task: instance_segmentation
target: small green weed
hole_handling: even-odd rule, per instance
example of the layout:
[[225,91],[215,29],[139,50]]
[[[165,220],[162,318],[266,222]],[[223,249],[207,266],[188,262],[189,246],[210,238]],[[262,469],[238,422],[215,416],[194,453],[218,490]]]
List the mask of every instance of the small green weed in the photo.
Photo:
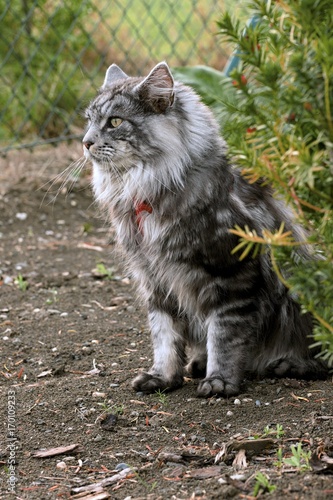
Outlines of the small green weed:
[[105,400],[101,403],[97,403],[99,407],[100,406],[103,413],[111,414],[122,415],[124,412],[125,407],[122,405],[111,404],[110,401],[106,400]]
[[309,461],[311,457],[311,452],[303,450],[301,442],[299,442],[297,446],[292,445],[291,450],[292,456],[288,458],[284,458],[283,461],[284,464],[295,468],[301,471],[304,471],[310,469]]
[[255,477],[255,483],[253,491],[253,496],[256,497],[261,493],[271,493],[275,491],[276,487],[276,485],[271,484],[270,481],[269,477],[264,474],[260,472],[258,472]]
[[20,273],[15,280],[15,283],[21,291],[26,291],[29,285],[27,279],[26,281]]
[[96,268],[99,274],[108,279],[113,279],[113,269],[111,268],[105,268],[107,267],[103,264],[105,263],[99,262],[101,263],[97,263]]
[[85,234],[87,234],[91,232],[93,228],[93,225],[91,223],[87,222],[85,222],[82,227],[82,232]]
[[277,460],[273,464],[279,468],[281,468],[283,464],[283,451],[282,447],[279,447],[277,451]]
[[154,395],[157,399],[160,404],[166,406],[167,406],[168,402],[168,397],[166,393],[165,394],[165,390],[161,391],[159,388],[157,391],[155,391]]
[[263,434],[265,436],[270,436],[275,435],[277,439],[279,439],[283,437],[285,432],[284,433],[283,426],[279,424],[277,424],[276,427],[276,429],[272,429],[268,424],[264,429]]

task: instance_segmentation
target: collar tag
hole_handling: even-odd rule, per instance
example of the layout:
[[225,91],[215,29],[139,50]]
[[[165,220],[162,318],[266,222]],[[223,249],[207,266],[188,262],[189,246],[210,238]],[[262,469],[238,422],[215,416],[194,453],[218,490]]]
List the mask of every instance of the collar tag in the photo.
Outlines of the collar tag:
[[143,214],[144,212],[148,213],[152,213],[153,210],[151,205],[147,202],[145,201],[141,201],[143,202],[136,203],[134,206],[135,217],[136,223],[141,233],[143,234]]

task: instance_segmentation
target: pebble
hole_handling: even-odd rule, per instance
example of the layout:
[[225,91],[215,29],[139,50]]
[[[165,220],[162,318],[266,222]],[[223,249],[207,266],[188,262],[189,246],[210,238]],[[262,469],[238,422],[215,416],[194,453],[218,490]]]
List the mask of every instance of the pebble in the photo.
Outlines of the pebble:
[[239,399],[235,399],[234,402],[235,405],[241,405],[241,401]]
[[205,490],[200,488],[196,488],[193,493],[192,498],[195,497],[193,498],[197,497],[201,497],[201,498],[205,496],[206,492]]
[[97,434],[93,439],[93,441],[98,442],[102,441],[103,439],[103,437],[99,434]]
[[120,387],[119,386],[119,384],[115,383],[110,383],[109,387],[114,388]]
[[26,220],[27,218],[27,213],[23,212],[20,212],[16,213],[16,218],[22,221]]
[[124,463],[120,463],[116,465],[115,470],[119,471],[123,470],[127,468],[129,468],[128,464]]
[[27,267],[27,263],[25,262],[20,262],[22,263],[18,263],[15,265],[15,269],[19,271],[23,269],[25,267]]
[[227,410],[226,416],[229,417],[233,416],[233,412],[229,410],[228,412]]
[[95,398],[104,398],[106,397],[106,393],[102,392],[95,391],[92,393],[92,397]]
[[256,406],[260,407],[261,405],[261,404],[260,400],[256,400],[255,402]]
[[59,469],[63,470],[67,468],[67,464],[63,461],[61,461],[57,463],[56,466]]
[[61,312],[57,309],[48,309],[47,311],[49,315],[61,314],[59,313]]

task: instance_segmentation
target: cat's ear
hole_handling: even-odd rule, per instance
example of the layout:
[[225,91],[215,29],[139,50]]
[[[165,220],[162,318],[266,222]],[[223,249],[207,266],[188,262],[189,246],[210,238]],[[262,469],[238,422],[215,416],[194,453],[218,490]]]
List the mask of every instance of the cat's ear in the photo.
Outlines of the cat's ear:
[[112,64],[107,70],[106,73],[103,85],[102,85],[101,89],[104,90],[108,87],[110,87],[115,81],[123,79],[127,79],[128,77],[116,64]]
[[134,89],[139,93],[140,97],[148,101],[155,111],[161,113],[165,111],[173,104],[174,98],[174,80],[169,68],[165,62],[162,62],[155,66],[146,78]]

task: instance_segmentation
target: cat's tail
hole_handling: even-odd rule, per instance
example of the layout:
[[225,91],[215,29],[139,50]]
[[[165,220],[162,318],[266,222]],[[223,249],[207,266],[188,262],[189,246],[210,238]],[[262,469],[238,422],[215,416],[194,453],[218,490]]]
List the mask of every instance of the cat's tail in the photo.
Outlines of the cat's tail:
[[313,319],[311,313],[302,313],[299,305],[288,295],[286,295],[281,305],[274,325],[271,325],[271,331],[265,343],[264,350],[261,354],[258,366],[258,372],[260,376],[272,376],[298,378],[310,380],[327,378],[328,374],[328,365],[319,357],[320,349],[311,347],[314,341],[313,336]]

